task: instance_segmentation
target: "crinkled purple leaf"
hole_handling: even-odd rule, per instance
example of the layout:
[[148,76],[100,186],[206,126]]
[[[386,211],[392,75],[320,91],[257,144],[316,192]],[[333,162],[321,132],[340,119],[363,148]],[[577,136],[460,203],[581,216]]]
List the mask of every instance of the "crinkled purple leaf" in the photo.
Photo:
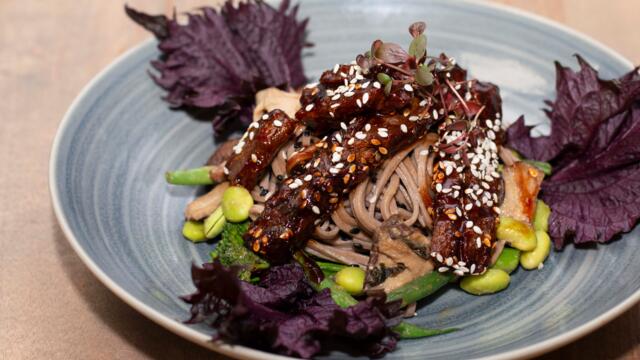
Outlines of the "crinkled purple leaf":
[[272,351],[287,355],[309,358],[342,342],[357,343],[356,347],[369,356],[380,356],[394,349],[398,338],[391,328],[399,323],[402,312],[397,304],[385,302],[385,296],[372,297],[344,310],[334,303],[328,289],[316,292],[311,289],[300,266],[296,263],[270,268],[262,277],[259,285],[249,284],[238,279],[234,269],[225,268],[218,262],[192,267],[192,277],[197,290],[194,294],[184,297],[185,301],[191,304],[192,317],[189,322],[205,321],[218,329],[218,336],[227,341]]
[[561,248],[568,240],[576,243],[607,242],[620,233],[630,231],[640,218],[640,75],[637,68],[616,80],[601,80],[593,68],[578,56],[581,68],[578,73],[557,64],[557,98],[555,102],[547,102],[552,108],[546,111],[551,123],[551,135],[544,137],[534,138],[530,136],[530,127],[525,125],[522,116],[508,130],[508,145],[529,158],[542,161],[551,161],[555,173],[543,182],[540,197],[551,206],[549,231],[557,248]]
[[158,46],[162,53],[161,59],[152,62],[152,66],[159,72],[159,76],[153,76],[155,82],[167,92],[166,100],[173,106],[190,110],[207,109],[216,130],[221,131],[231,120],[238,119],[244,125],[250,124],[255,92],[267,87],[296,88],[306,84],[301,57],[303,47],[308,46],[305,30],[308,20],[296,21],[297,6],[290,7],[289,0],[284,0],[277,10],[259,0],[242,3],[234,7],[230,1],[226,2],[219,11],[209,7],[202,8],[200,12],[188,15],[188,22],[185,26],[163,16],[150,16],[126,7],[127,14],[135,21],[155,34],[160,41]]
[[529,127],[524,126],[524,121],[518,121],[507,130],[508,145],[528,158],[542,161],[550,161],[560,156],[564,158],[574,158],[586,148],[593,137],[598,126],[604,121],[627,108],[640,94],[640,76],[635,70],[617,80],[602,80],[598,78],[597,71],[582,58],[577,56],[581,69],[577,72],[556,62],[556,87],[557,99],[553,102],[546,102],[551,107],[545,111],[551,122],[551,135],[534,138],[528,136]]

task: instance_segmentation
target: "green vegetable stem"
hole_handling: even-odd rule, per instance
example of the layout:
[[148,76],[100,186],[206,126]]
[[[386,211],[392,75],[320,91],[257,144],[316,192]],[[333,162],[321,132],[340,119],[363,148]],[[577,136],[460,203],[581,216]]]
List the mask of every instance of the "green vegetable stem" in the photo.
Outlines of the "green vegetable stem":
[[344,268],[348,266],[346,265],[336,263],[320,261],[316,261],[316,263],[320,269],[324,272],[326,276],[333,275]]
[[432,294],[449,282],[454,276],[449,273],[430,272],[414,280],[409,283],[390,292],[387,296],[387,301],[393,301],[401,299],[403,306],[416,302]]
[[520,259],[520,251],[516,249],[505,247],[502,251],[496,262],[491,268],[502,270],[509,274],[515,270],[518,267]]
[[171,172],[167,172],[165,175],[166,181],[171,184],[178,185],[209,185],[214,183],[210,177],[209,172],[213,168],[209,166],[202,167],[184,170],[178,170]]
[[444,334],[453,332],[458,330],[457,328],[439,329],[432,329],[423,327],[406,322],[402,322],[393,328],[394,332],[398,333],[401,339],[412,339],[421,338]]
[[346,308],[354,305],[359,302],[354,298],[344,289],[329,278],[324,278],[326,279],[322,280],[318,287],[319,290],[326,289],[330,289],[331,296],[335,303],[342,308]]

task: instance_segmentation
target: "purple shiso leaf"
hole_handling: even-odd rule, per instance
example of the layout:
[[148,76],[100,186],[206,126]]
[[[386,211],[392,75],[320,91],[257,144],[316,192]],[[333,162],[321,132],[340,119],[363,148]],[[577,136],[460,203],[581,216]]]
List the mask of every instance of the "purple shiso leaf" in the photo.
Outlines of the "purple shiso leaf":
[[163,16],[150,16],[127,7],[125,9],[130,18],[152,32],[160,41],[158,47],[162,53],[160,59],[152,62],[152,67],[158,71],[158,75],[152,75],[155,82],[168,92],[165,99],[172,106],[203,113],[213,120],[214,127],[219,133],[237,119],[244,127],[250,123],[255,92],[267,87],[296,88],[306,84],[301,59],[302,49],[307,46],[306,35],[307,20],[296,21],[297,6],[290,7],[289,0],[283,1],[277,10],[259,0],[234,5],[227,1],[219,11],[209,7],[201,8],[199,12],[188,15],[188,22],[185,26]]
[[398,338],[391,328],[399,323],[402,313],[398,304],[385,302],[385,296],[372,297],[344,310],[334,303],[327,288],[316,293],[307,282],[300,266],[295,263],[271,268],[263,276],[259,285],[249,284],[238,279],[233,268],[226,268],[217,262],[205,264],[201,267],[192,266],[192,277],[197,290],[194,294],[182,298],[191,305],[192,318],[187,322],[207,322],[218,330],[217,337],[227,341],[277,352],[282,354],[307,358],[329,350],[341,341],[351,343],[357,341],[357,348],[366,355],[377,357],[395,349]]
[[581,69],[578,73],[557,64],[557,98],[555,102],[547,102],[552,107],[546,111],[551,123],[552,132],[549,136],[536,138],[530,137],[530,127],[526,126],[522,117],[507,129],[509,145],[530,159],[552,162],[554,173],[542,183],[541,197],[551,208],[549,232],[557,248],[562,248],[568,240],[576,243],[609,242],[619,233],[631,231],[640,218],[640,75],[637,68],[618,79],[605,81],[598,78],[597,72],[579,56]]

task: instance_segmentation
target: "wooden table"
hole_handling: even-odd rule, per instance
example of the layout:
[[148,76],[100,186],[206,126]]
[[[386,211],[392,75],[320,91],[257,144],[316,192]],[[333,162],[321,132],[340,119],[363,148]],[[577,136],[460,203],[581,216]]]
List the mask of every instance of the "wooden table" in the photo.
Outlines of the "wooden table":
[[[47,182],[49,149],[57,127],[67,107],[83,86],[100,70],[120,54],[149,35],[124,17],[121,1],[77,1],[1,0],[0,5],[0,115],[0,163],[4,164],[0,184],[0,359],[96,359],[187,358],[192,359],[221,358],[178,337],[151,322],[117,298],[91,275],[67,243],[52,213]],[[561,22],[601,40],[636,63],[640,63],[640,27],[637,22],[640,12],[640,0],[505,0],[500,2],[529,10]],[[640,304],[591,335],[543,357],[547,359],[640,359]],[[132,5],[150,12],[169,12],[174,5],[172,0],[129,0]],[[183,10],[208,1],[177,1],[178,9]]]

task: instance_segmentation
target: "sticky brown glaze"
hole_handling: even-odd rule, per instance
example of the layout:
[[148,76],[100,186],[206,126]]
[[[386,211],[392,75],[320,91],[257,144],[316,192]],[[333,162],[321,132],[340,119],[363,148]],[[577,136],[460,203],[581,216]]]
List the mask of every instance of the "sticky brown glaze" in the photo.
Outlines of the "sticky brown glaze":
[[288,116],[281,110],[273,110],[250,124],[246,132],[233,149],[233,156],[226,162],[226,167],[231,184],[243,186],[248,189],[252,189],[270,166],[272,160],[278,153],[280,148],[290,140],[294,135],[298,121]]
[[285,180],[276,193],[266,202],[264,211],[251,225],[244,238],[249,248],[274,263],[281,263],[290,259],[292,252],[301,247],[310,236],[315,226],[327,220],[350,191],[379,168],[386,159],[425,135],[432,123],[428,104],[420,105],[420,100],[416,96],[407,109],[400,114],[386,115],[379,114],[356,117],[343,129],[337,130],[327,139],[312,145],[318,149],[304,167],[304,171]]
[[362,73],[361,68],[355,64],[348,65],[338,65],[332,70],[325,71],[321,76],[319,84],[308,86],[303,90],[301,98],[301,107],[296,114],[296,118],[308,126],[314,129],[317,134],[322,134],[339,128],[341,122],[347,123],[356,116],[372,111],[383,114],[391,113],[407,106],[414,95],[404,88],[404,82],[394,81],[389,95],[385,94],[382,84],[375,79],[376,71],[372,71],[366,75]]
[[452,81],[447,78],[446,82],[450,89],[445,95],[444,106],[447,110],[447,119],[440,126],[440,134],[439,153],[434,170],[432,189],[435,194],[432,212],[435,219],[434,224],[431,254],[439,265],[438,271],[442,272],[451,270],[458,275],[483,273],[490,262],[492,250],[496,243],[495,234],[499,211],[498,207],[503,185],[500,175],[497,171],[498,163],[497,143],[501,137],[500,120],[501,102],[497,88],[493,85],[474,81]]

